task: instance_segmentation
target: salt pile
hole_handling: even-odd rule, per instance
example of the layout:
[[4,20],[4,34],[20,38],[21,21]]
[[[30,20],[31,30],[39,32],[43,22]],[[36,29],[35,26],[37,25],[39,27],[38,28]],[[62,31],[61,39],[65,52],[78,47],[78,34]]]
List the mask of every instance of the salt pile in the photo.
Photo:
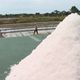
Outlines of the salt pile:
[[72,14],[67,17],[58,25],[56,30],[44,40],[43,41],[30,55],[21,61],[18,65],[13,65],[15,66],[11,67],[11,71],[9,75],[7,76],[5,80],[76,80],[80,79],[80,62],[79,64],[80,60],[80,16],[77,14]]

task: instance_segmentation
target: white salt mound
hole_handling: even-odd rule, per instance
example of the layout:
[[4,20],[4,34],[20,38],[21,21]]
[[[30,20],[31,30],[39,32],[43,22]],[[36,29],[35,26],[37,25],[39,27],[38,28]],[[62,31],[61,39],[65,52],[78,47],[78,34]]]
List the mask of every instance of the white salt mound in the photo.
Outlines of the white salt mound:
[[31,54],[32,55],[30,55],[21,61],[18,65],[13,65],[15,66],[11,67],[11,71],[9,75],[7,76],[5,80],[76,80],[80,79],[80,16],[77,14],[72,14],[67,17],[58,25],[56,30],[44,40],[43,41]]

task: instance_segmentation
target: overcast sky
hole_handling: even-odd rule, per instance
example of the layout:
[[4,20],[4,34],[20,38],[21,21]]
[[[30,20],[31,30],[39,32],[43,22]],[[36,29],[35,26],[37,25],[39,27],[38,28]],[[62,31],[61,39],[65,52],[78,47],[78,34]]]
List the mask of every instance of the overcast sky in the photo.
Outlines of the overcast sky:
[[80,0],[0,0],[0,14],[4,14],[8,13],[6,14],[15,13],[30,13],[41,12],[39,13],[51,12],[55,10],[60,10],[60,11],[64,10],[68,10],[72,7],[71,6],[75,5],[79,10],[80,8]]

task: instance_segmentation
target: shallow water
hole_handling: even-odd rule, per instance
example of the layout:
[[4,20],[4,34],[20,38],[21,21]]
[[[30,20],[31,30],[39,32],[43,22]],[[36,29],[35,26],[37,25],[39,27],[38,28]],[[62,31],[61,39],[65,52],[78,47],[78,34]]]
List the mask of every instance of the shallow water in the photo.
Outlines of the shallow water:
[[1,38],[0,41],[0,80],[4,80],[6,76],[9,72],[10,70],[10,66],[14,64],[16,64],[22,59],[31,53],[31,52],[43,39],[48,35],[46,34],[42,35],[37,35],[33,36],[35,37],[41,40],[41,41],[36,41],[32,39],[28,36],[27,37],[23,37],[9,38]]

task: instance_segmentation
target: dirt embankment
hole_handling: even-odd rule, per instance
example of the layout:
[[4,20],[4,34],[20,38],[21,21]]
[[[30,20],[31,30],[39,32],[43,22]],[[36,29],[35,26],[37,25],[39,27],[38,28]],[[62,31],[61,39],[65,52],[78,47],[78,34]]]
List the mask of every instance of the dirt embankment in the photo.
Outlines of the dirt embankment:
[[39,22],[27,23],[22,23],[10,24],[2,24],[1,23],[0,28],[30,28],[35,27],[36,24],[38,27],[55,27],[61,22],[59,21],[51,21],[49,22]]

